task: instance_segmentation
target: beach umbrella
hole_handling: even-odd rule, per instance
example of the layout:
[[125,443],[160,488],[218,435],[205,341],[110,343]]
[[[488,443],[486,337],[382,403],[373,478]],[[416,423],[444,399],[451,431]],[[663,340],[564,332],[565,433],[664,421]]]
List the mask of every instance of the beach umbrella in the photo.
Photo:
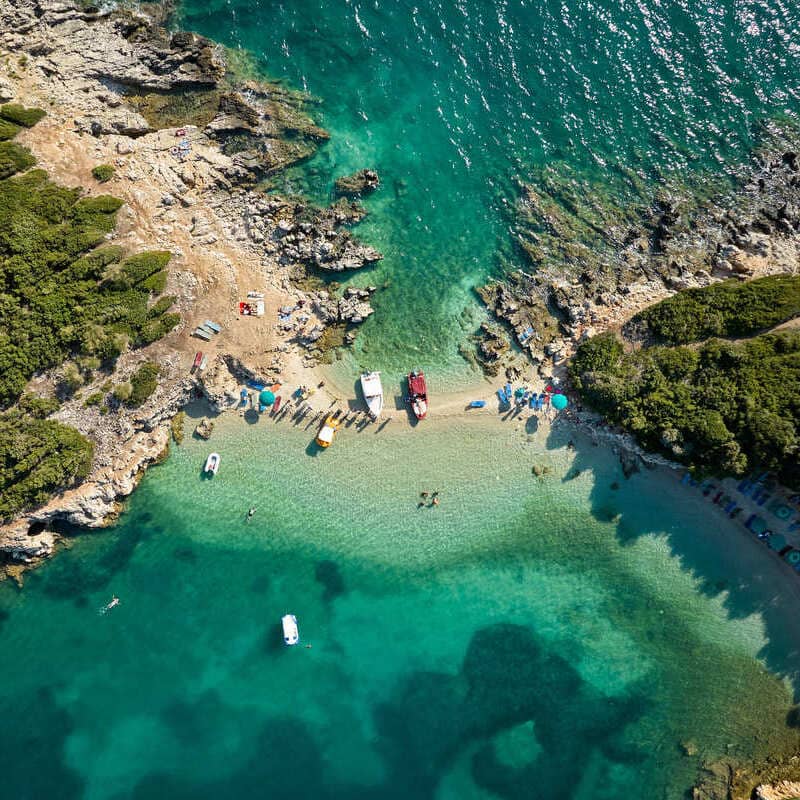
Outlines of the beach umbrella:
[[784,536],[780,534],[771,534],[768,542],[770,549],[778,551],[782,550],[788,544]]
[[554,394],[551,400],[551,403],[553,407],[560,411],[566,408],[568,404],[568,400],[566,396],[562,394]]
[[515,390],[515,397],[521,397],[525,394],[525,390],[526,391],[524,387],[520,387]]
[[260,394],[259,398],[262,405],[268,406],[273,404],[275,400],[275,396],[272,391],[267,390],[263,390]]
[[800,551],[792,549],[784,556],[785,560],[789,563],[793,565],[800,564]]

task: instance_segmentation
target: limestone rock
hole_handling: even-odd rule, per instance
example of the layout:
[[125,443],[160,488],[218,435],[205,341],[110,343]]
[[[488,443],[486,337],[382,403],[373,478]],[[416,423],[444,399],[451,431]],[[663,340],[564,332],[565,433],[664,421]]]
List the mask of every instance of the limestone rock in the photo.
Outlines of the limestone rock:
[[348,196],[358,196],[373,192],[380,186],[380,180],[378,174],[375,170],[369,169],[363,169],[355,173],[338,178],[335,182],[335,189],[338,194]]
[[207,417],[203,417],[196,426],[194,431],[196,435],[205,440],[210,439],[214,426],[214,422]]
[[759,785],[755,790],[754,795],[755,800],[797,800],[800,796],[800,782],[788,781],[780,781],[776,783]]

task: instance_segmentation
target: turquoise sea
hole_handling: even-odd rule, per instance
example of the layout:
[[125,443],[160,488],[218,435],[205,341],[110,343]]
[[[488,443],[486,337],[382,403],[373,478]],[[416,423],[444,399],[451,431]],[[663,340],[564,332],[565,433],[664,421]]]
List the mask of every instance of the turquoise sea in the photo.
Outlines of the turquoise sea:
[[[90,800],[213,798],[433,798],[437,800],[683,798],[702,760],[755,757],[800,745],[786,719],[800,681],[795,584],[775,577],[770,555],[676,480],[644,471],[625,480],[614,453],[563,427],[539,430],[533,421],[499,423],[490,407],[473,417],[344,429],[332,449],[314,455],[311,428],[263,419],[252,425],[235,415],[219,420],[212,445],[223,457],[219,476],[207,482],[199,474],[209,446],[190,437],[144,479],[117,527],[74,537],[56,559],[27,576],[24,589],[0,585],[0,762],[4,798]],[[333,137],[314,160],[282,178],[283,187],[326,200],[335,176],[373,165],[384,179],[359,234],[386,252],[384,263],[353,281],[385,284],[350,365],[382,368],[389,377],[420,364],[443,386],[475,380],[457,350],[481,319],[471,288],[513,258],[504,206],[513,199],[513,178],[559,160],[595,182],[629,167],[651,182],[661,174],[732,170],[748,157],[752,124],[763,116],[797,111],[800,13],[776,1],[455,0],[451,2],[206,2],[191,0],[180,7],[180,24],[252,52],[263,71],[319,97],[318,117]],[[278,621],[288,611],[299,617],[301,647],[283,647]],[[441,505],[419,507],[420,492],[439,490]],[[105,615],[98,612],[115,594],[122,603]],[[531,473],[536,464],[550,467],[541,479]]]

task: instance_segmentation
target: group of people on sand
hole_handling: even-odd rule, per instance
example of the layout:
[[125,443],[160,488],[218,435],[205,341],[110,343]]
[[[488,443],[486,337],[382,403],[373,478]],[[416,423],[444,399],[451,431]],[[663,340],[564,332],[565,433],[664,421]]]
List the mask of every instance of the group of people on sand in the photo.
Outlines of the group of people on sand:
[[[431,493],[427,491],[422,491],[420,494],[421,499],[418,504],[418,508],[426,507],[434,507],[438,506],[440,502],[439,497],[440,492],[438,490]],[[426,502],[430,497],[430,503]]]

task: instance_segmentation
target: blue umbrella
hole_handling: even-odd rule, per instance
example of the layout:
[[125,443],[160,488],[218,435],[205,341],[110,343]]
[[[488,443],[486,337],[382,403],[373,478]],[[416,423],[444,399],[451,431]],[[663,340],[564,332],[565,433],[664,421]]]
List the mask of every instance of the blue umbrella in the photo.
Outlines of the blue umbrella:
[[272,391],[267,390],[263,390],[260,394],[259,400],[262,405],[268,406],[273,404],[275,400],[275,396]]
[[555,394],[551,399],[551,403],[553,407],[560,411],[566,408],[568,404],[568,400],[566,396],[562,394]]

